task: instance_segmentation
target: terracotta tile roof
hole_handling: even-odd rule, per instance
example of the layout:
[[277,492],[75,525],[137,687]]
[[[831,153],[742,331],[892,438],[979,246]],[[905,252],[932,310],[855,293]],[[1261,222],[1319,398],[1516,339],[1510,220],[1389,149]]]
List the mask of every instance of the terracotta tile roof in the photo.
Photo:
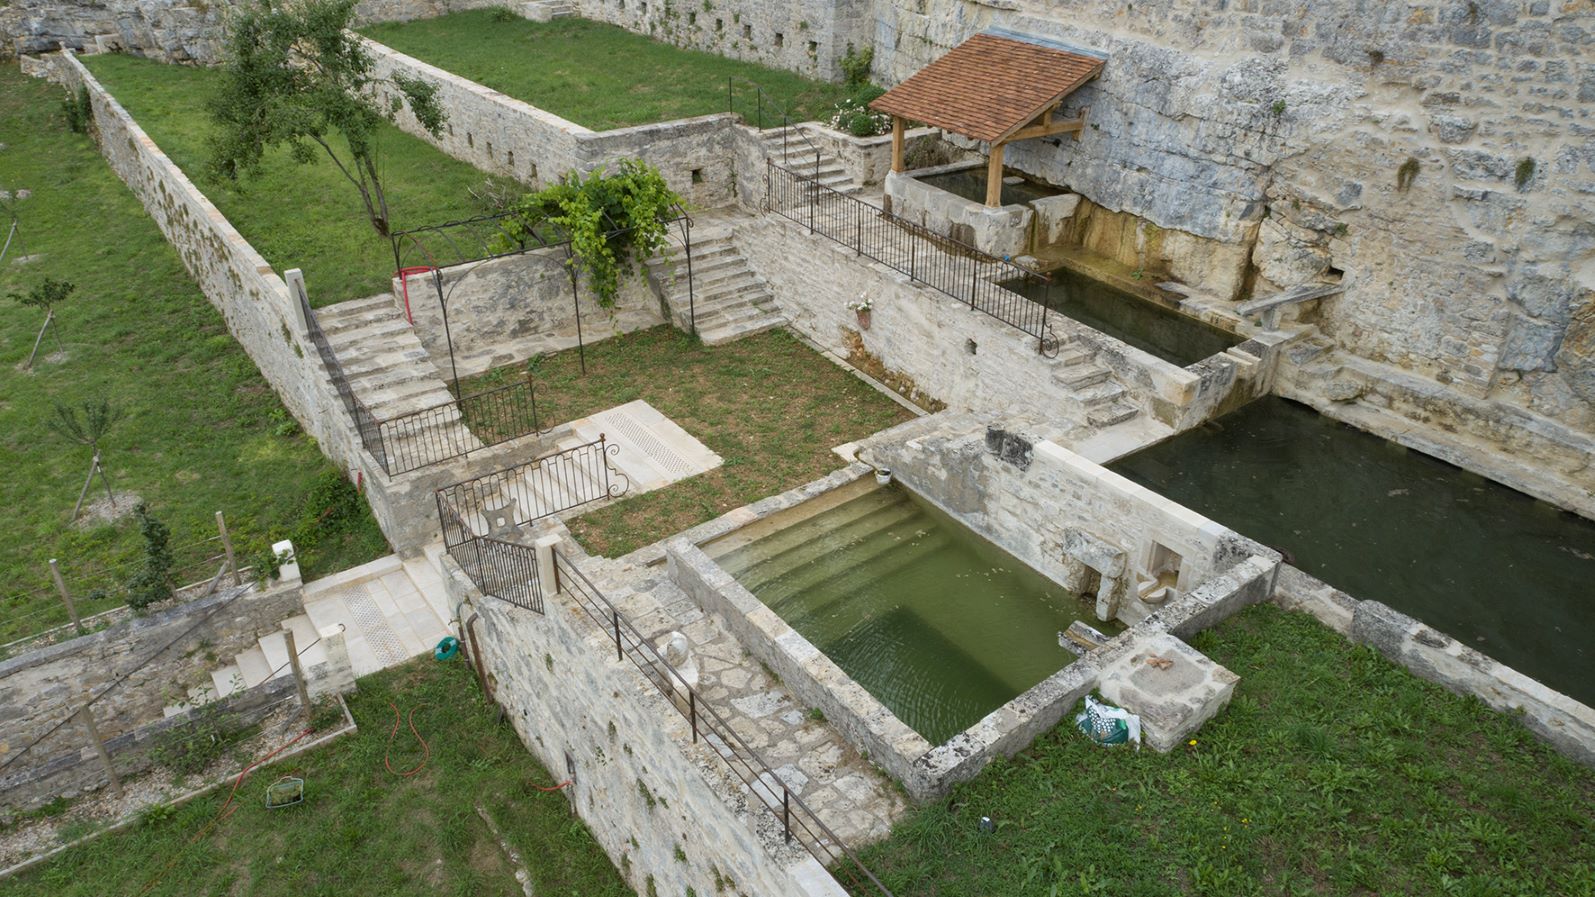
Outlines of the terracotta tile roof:
[[985,33],[975,35],[869,104],[870,108],[987,142],[1000,140],[1027,124],[1045,109],[1098,75],[1106,60],[1025,41]]

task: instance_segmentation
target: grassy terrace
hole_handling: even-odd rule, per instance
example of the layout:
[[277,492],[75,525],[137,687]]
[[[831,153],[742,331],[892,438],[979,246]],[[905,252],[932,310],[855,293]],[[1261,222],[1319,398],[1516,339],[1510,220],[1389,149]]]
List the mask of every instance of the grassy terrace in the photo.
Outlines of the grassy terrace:
[[[1242,677],[1233,701],[1187,748],[1170,755],[1093,747],[1066,723],[1013,760],[995,764],[945,802],[922,808],[864,856],[898,894],[1328,895],[1595,895],[1595,773],[1557,755],[1510,718],[1418,680],[1368,649],[1353,646],[1309,617],[1261,605],[1196,638],[1195,645]],[[998,823],[994,835],[977,830],[983,814]]]
[[[706,347],[672,327],[661,327],[604,340],[587,348],[587,376],[581,375],[575,350],[552,354],[533,363],[539,413],[544,422],[565,422],[638,399],[646,401],[724,458],[721,468],[656,491],[628,499],[571,520],[572,532],[593,552],[616,557],[743,505],[802,484],[839,468],[843,462],[829,449],[908,419],[909,413],[783,331],[772,331],[719,347]],[[477,379],[466,390],[485,389],[520,373],[522,369],[503,368]]]
[[[208,99],[219,84],[219,71],[159,63],[123,55],[85,56],[85,65],[279,273],[297,267],[304,270],[312,303],[319,306],[387,291],[394,266],[390,245],[367,221],[356,190],[319,149],[312,164],[295,164],[283,148],[266,154],[260,174],[233,182],[207,173]],[[468,190],[485,182],[487,174],[391,127],[382,134],[383,172],[394,228],[399,229],[467,217],[480,212]]]
[[[323,747],[255,771],[239,790],[234,813],[199,837],[225,802],[230,786],[125,830],[96,839],[18,878],[0,881],[0,895],[51,895],[55,897],[248,895],[255,897],[506,895],[523,893],[512,867],[477,810],[483,808],[527,865],[536,894],[618,897],[632,893],[561,794],[536,789],[556,784],[484,700],[463,659],[442,666],[427,658],[361,680],[359,693],[349,701],[360,730]],[[261,805],[264,786],[287,774],[305,779],[305,803],[272,811]],[[430,744],[430,759],[418,774],[400,778],[385,767],[385,750],[394,771],[405,772],[423,761],[423,750],[404,725],[388,747],[393,718],[390,700]],[[170,867],[147,892],[142,888],[170,863]]]
[[[796,74],[659,42],[615,26],[571,17],[538,24],[501,10],[475,10],[429,19],[375,25],[362,29],[362,33],[388,46],[594,130],[604,130],[728,111],[727,78],[736,78],[739,95],[749,82],[762,86],[800,121],[819,118],[849,91],[842,86],[808,79]],[[697,28],[713,29],[712,14],[699,10]],[[729,44],[735,26],[727,19],[725,35]],[[686,28],[686,13],[681,11],[679,26]],[[753,113],[750,87],[746,113]]]
[[78,290],[59,309],[44,351],[57,351],[56,335],[65,346],[65,358],[37,361],[32,373],[21,371],[43,317],[39,312],[0,299],[0,500],[6,511],[6,538],[0,541],[0,643],[66,619],[50,585],[46,561],[56,556],[80,599],[95,585],[112,593],[84,608],[85,613],[122,603],[117,591],[141,553],[141,540],[132,521],[77,529],[67,521],[88,467],[89,451],[54,434],[47,425],[56,402],[73,405],[106,397],[127,414],[105,441],[106,460],[116,488],[139,493],[171,528],[174,547],[216,534],[213,513],[223,509],[237,543],[261,543],[300,531],[302,541],[321,540],[304,558],[309,576],[324,574],[386,553],[384,539],[364,509],[320,519],[330,505],[348,506],[341,478],[306,437],[297,434],[282,405],[193,282],[150,218],[105,163],[89,137],[69,132],[60,111],[61,89],[21,75],[14,64],[0,67],[0,189],[32,191],[16,207],[21,219],[22,249],[40,259],[19,266],[11,256],[0,270],[0,296],[25,291],[45,275],[74,282]]

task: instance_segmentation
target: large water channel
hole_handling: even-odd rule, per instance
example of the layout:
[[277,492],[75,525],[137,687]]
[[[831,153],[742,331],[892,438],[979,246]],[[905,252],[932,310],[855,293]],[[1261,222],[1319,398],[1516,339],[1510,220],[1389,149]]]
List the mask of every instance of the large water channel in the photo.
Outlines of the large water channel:
[[1294,555],[1294,565],[1358,598],[1382,601],[1587,704],[1595,701],[1595,524],[1494,482],[1322,416],[1310,408],[1278,398],[1268,398],[1112,464],[1114,470],[1244,534]]

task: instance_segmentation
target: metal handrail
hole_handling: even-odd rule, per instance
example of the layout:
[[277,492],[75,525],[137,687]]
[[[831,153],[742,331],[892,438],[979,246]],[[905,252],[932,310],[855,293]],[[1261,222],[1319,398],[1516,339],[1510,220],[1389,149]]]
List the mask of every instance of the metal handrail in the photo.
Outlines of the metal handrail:
[[[613,635],[618,659],[628,658],[689,723],[694,743],[702,736],[711,743],[712,750],[781,823],[786,843],[796,839],[814,859],[828,868],[842,859],[850,863],[850,873],[861,875],[885,897],[893,897],[890,891],[796,793],[792,792],[778,774],[774,772],[713,707],[704,702],[682,676],[572,562],[566,559],[556,547],[553,551],[556,587],[564,594],[569,595],[599,628]],[[772,782],[780,787],[779,802]]]
[[[525,380],[465,396],[415,411],[376,421],[375,438],[382,444],[380,453],[373,452],[388,475],[393,476],[449,460],[526,435],[541,432],[537,411],[535,386],[528,374]],[[495,415],[494,421],[508,420],[514,425],[506,430],[477,431],[468,422],[474,410],[485,407],[515,412],[511,416]]]
[[1037,280],[1051,287],[1050,276],[1020,266],[951,237],[943,236],[874,205],[819,183],[817,175],[805,175],[767,160],[766,209],[890,268],[1037,339],[1038,352],[1048,357],[1055,357],[1060,346],[1050,318],[1050,295],[1039,302],[1001,286],[1001,282],[1016,279]]

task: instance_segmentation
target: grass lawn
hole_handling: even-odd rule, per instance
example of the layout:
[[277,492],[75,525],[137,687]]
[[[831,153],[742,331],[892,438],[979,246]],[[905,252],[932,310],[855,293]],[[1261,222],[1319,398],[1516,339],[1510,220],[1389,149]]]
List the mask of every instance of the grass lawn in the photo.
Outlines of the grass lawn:
[[[122,603],[117,591],[143,549],[132,521],[80,529],[67,521],[91,459],[89,451],[53,433],[48,426],[56,402],[71,405],[106,398],[126,413],[104,441],[105,459],[116,489],[137,492],[171,528],[174,547],[215,535],[214,511],[223,510],[239,548],[290,536],[320,543],[306,552],[307,575],[321,575],[386,554],[386,543],[371,518],[311,441],[296,433],[291,418],[132,194],[111,171],[87,136],[70,133],[60,110],[61,89],[22,75],[13,63],[0,67],[0,189],[32,191],[17,203],[24,251],[43,258],[20,266],[11,255],[0,269],[0,296],[26,291],[45,275],[75,283],[76,292],[59,308],[45,351],[65,345],[65,359],[38,360],[32,373],[22,371],[43,315],[0,297],[0,505],[7,510],[6,538],[0,541],[0,643],[67,619],[50,586],[47,559],[56,557],[80,600],[94,586],[106,587],[112,594],[83,608],[84,614]],[[334,503],[351,511],[322,521],[321,512]]]
[[[390,243],[369,225],[357,191],[318,147],[313,163],[297,164],[283,148],[267,153],[258,176],[243,176],[235,182],[206,173],[207,142],[212,131],[207,104],[222,80],[219,70],[165,64],[117,54],[84,57],[83,63],[279,273],[296,267],[303,269],[312,303],[318,306],[387,292],[394,265]],[[393,227],[397,230],[472,216],[483,211],[467,192],[490,178],[485,173],[391,127],[384,127],[380,139],[383,175]]]
[[[728,111],[727,78],[737,79],[738,111],[753,116],[752,83],[760,86],[799,121],[826,117],[834,104],[851,92],[841,85],[807,79],[794,73],[678,47],[607,24],[572,17],[539,24],[498,10],[487,9],[460,12],[432,19],[374,25],[361,29],[362,33],[385,45],[597,131]],[[697,27],[713,28],[712,15],[699,10]],[[736,27],[727,19],[725,33],[728,44]]]
[[[99,897],[103,895],[297,897],[483,895],[521,894],[514,870],[477,810],[482,806],[528,867],[536,894],[607,897],[632,894],[561,793],[536,790],[556,784],[481,695],[466,663],[458,659],[443,666],[427,658],[363,679],[350,705],[360,729],[328,745],[253,772],[238,791],[237,810],[194,844],[187,844],[220,810],[231,786],[126,830],[101,837],[15,879],[0,881],[0,894]],[[389,772],[384,763],[394,716],[391,701],[430,745],[430,758],[420,773],[404,778]],[[305,779],[305,802],[270,811],[261,803],[265,786],[285,774]],[[423,750],[405,725],[391,741],[391,768],[402,773],[423,762]],[[141,889],[175,857],[175,863],[147,893]]]
[[[608,339],[587,347],[587,376],[581,375],[575,349],[551,355],[533,363],[539,415],[545,426],[586,416],[636,399],[644,400],[723,457],[724,465],[710,472],[588,513],[571,521],[571,530],[590,551],[614,557],[762,498],[793,488],[843,466],[831,448],[907,420],[909,413],[783,331],[771,331],[718,347],[706,347],[673,327],[664,326]],[[476,379],[466,391],[488,388],[524,370],[504,368]]]
[[[921,809],[865,854],[865,860],[895,892],[921,895],[1072,894],[1159,895],[1578,895],[1595,894],[1595,773],[1559,756],[1511,719],[1417,679],[1365,647],[1355,647],[1311,618],[1265,606],[1255,607],[1196,639],[1195,645],[1242,677],[1230,707],[1198,732],[1197,743],[1169,755],[1093,747],[1068,722],[1010,761],[996,763],[946,801]],[[983,814],[997,822],[994,835],[978,832]]]

